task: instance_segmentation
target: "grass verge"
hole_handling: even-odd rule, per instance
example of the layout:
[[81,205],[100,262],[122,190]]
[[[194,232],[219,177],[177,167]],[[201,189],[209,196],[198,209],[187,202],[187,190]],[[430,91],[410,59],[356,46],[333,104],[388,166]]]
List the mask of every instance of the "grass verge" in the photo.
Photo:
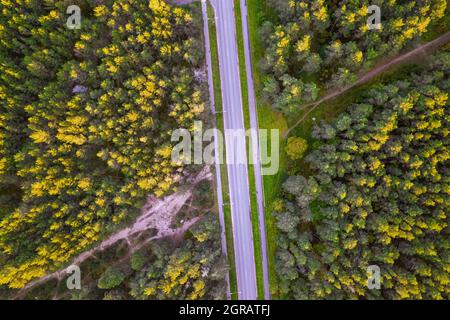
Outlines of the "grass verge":
[[[280,149],[279,169],[276,175],[270,176],[263,176],[264,199],[266,228],[266,234],[268,249],[269,278],[271,297],[275,299],[279,298],[278,291],[278,280],[276,274],[275,264],[276,242],[276,233],[275,220],[272,214],[272,205],[278,196],[281,184],[285,176],[285,164],[284,143],[281,133],[288,129],[287,122],[283,115],[272,110],[269,105],[262,103],[261,96],[262,84],[264,79],[259,69],[256,64],[262,59],[264,52],[264,48],[258,33],[259,28],[263,21],[275,19],[274,12],[269,9],[265,0],[247,0],[247,5],[249,13],[248,19],[253,65],[252,67],[258,117],[258,125],[260,129],[276,129],[280,130],[280,139],[278,144]],[[274,144],[269,140],[269,146]]]

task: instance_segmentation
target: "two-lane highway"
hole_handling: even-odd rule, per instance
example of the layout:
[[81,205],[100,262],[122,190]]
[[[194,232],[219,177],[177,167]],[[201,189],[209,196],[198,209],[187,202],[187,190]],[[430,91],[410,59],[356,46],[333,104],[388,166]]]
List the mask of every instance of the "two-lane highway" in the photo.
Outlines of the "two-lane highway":
[[[220,150],[217,131],[214,132],[215,156],[215,169],[216,179],[219,220],[221,227],[221,237],[222,251],[227,260],[226,230],[223,204],[222,181],[220,167],[221,165],[219,156]],[[203,28],[205,45],[205,50],[206,62],[208,73],[209,95],[210,104],[212,114],[216,114],[213,77],[212,64],[209,28],[208,23],[208,17],[206,0],[202,0],[202,12],[204,24]],[[228,272],[226,276],[227,286],[227,299],[231,298],[229,275]]]
[[[250,206],[249,181],[246,161],[236,161],[236,156],[241,156],[247,159],[246,144],[245,139],[234,139],[229,135],[225,134],[225,143],[227,158],[228,184],[230,195],[230,200],[237,281],[239,299],[247,300],[252,299],[257,299],[257,287],[254,248]],[[222,96],[224,125],[225,130],[231,129],[245,131],[239,70],[238,54],[233,0],[210,0],[215,12]]]

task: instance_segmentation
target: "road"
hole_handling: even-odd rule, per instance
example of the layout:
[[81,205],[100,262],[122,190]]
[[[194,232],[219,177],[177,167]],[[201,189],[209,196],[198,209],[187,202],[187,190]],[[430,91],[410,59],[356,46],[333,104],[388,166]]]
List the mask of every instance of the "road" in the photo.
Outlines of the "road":
[[250,126],[252,130],[251,140],[254,169],[255,184],[258,207],[259,226],[260,234],[260,239],[263,275],[264,293],[264,298],[269,301],[270,298],[270,290],[269,281],[268,262],[267,245],[265,223],[264,196],[262,175],[261,170],[260,154],[258,136],[258,127],[255,93],[252,72],[252,64],[248,23],[248,13],[246,0],[240,0],[242,24],[243,37],[245,60],[246,72],[248,91],[250,122]]
[[[252,300],[257,299],[257,287],[254,248],[250,206],[249,183],[247,165],[246,161],[243,163],[236,161],[238,156],[247,159],[245,139],[237,139],[225,134],[225,141],[229,190],[232,224],[238,292],[238,298],[242,300]],[[210,0],[215,12],[218,47],[224,123],[225,130],[235,129],[245,131],[241,89],[240,84],[239,68],[233,0]]]
[[[221,235],[222,251],[225,257],[227,257],[226,232],[225,220],[224,217],[223,202],[222,183],[220,166],[219,155],[219,148],[217,134],[217,130],[214,134],[215,154],[215,168],[217,188],[218,209],[219,213],[219,220],[221,227]],[[206,0],[202,0],[203,29],[205,41],[205,52],[208,75],[208,82],[211,112],[215,115],[215,108],[214,89],[213,78],[210,43],[210,38],[208,24],[208,18]],[[229,274],[227,272],[226,279],[228,287],[227,294],[228,299],[231,299],[230,292]]]

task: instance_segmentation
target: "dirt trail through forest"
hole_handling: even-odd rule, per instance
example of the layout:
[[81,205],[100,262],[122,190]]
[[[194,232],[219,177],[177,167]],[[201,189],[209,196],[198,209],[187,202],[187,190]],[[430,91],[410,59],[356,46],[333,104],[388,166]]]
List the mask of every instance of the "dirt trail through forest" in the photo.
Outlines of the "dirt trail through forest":
[[375,77],[391,68],[408,60],[416,57],[421,54],[425,54],[433,51],[444,45],[450,41],[450,30],[448,32],[429,42],[421,45],[407,52],[389,60],[375,67],[361,77],[354,83],[346,87],[332,91],[317,101],[303,105],[299,108],[306,108],[311,107],[311,109],[291,127],[284,133],[284,137],[287,138],[292,130],[296,128],[307,116],[311,112],[318,106],[324,102],[336,97],[355,87],[363,84],[369,81]]
[[[171,236],[175,236],[183,233],[199,220],[202,217],[196,217],[189,220],[185,221],[181,227],[174,229],[171,226],[173,219],[187,201],[192,195],[192,191],[196,184],[206,179],[211,179],[212,175],[208,166],[205,166],[201,172],[188,182],[192,186],[187,190],[172,194],[161,199],[154,197],[149,197],[147,203],[143,208],[140,215],[132,225],[113,234],[93,248],[78,255],[69,266],[54,272],[31,282],[18,292],[16,298],[21,298],[31,289],[48,281],[54,279],[60,280],[67,276],[67,271],[70,266],[75,265],[79,266],[89,258],[115,244],[121,240],[125,240],[130,246],[130,251],[134,252],[149,242],[158,239]],[[135,239],[144,232],[153,229],[157,229],[157,234],[146,239],[142,242],[133,245],[133,239]]]

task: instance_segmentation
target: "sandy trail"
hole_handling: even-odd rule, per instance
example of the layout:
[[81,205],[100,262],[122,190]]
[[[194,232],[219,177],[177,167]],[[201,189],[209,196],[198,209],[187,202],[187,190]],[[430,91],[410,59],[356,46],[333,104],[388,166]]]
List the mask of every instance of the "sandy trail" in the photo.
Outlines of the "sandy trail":
[[191,3],[195,0],[169,0],[169,3],[172,3],[178,5],[186,5]]
[[[147,203],[143,208],[140,214],[132,226],[123,229],[113,234],[105,240],[93,248],[78,255],[69,266],[49,274],[36,280],[31,282],[19,291],[16,298],[24,296],[29,290],[50,280],[55,279],[60,280],[67,275],[68,268],[73,265],[80,265],[89,258],[115,244],[121,240],[125,240],[130,246],[130,251],[133,252],[139,249],[150,241],[166,237],[182,234],[194,224],[202,218],[196,217],[189,220],[185,221],[181,227],[173,229],[170,226],[174,217],[192,195],[192,191],[196,184],[206,179],[211,179],[212,175],[208,166],[206,166],[193,178],[187,182],[192,185],[188,190],[172,194],[161,199],[154,197],[149,197]],[[133,246],[133,238],[150,229],[157,229],[157,234]]]
[[432,52],[450,41],[450,30],[448,32],[429,42],[421,45],[412,50],[409,51],[390,60],[377,66],[362,76],[354,83],[346,87],[332,91],[317,101],[303,105],[299,108],[306,108],[311,107],[311,109],[291,127],[285,132],[284,137],[288,137],[291,131],[299,125],[306,117],[309,113],[313,111],[316,107],[322,103],[338,96],[357,86],[361,85],[369,81],[375,77],[393,67],[419,55],[428,52]]

